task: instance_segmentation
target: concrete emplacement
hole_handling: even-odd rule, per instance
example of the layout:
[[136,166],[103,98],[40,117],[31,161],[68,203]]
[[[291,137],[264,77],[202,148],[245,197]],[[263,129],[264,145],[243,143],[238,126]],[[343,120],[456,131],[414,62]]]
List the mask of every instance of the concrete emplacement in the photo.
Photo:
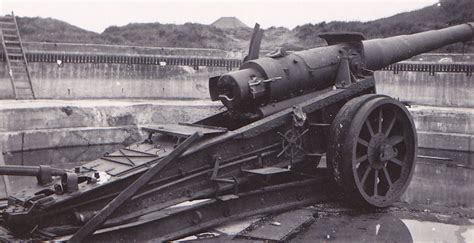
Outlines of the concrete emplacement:
[[[235,60],[242,57],[242,53],[205,49],[120,47],[114,46],[65,44],[25,43],[26,52],[79,53],[100,53],[107,55],[119,52],[131,58],[148,53],[160,58],[187,57],[195,62],[200,56],[209,59],[208,66],[171,65],[162,62],[136,64],[113,62],[115,63],[65,62],[54,62],[50,60],[30,62],[32,81],[38,100],[13,100],[5,63],[0,64],[0,111],[1,124],[0,129],[1,149],[8,154],[24,151],[30,151],[98,145],[130,144],[143,138],[140,127],[165,123],[192,122],[221,111],[223,107],[219,102],[210,102],[208,94],[208,81],[209,77],[224,73],[235,67],[222,66],[226,58]],[[472,73],[458,72],[399,71],[386,70],[375,72],[378,93],[389,95],[411,104],[410,111],[413,116],[418,133],[419,148],[438,149],[464,152],[469,154],[469,161],[467,166],[472,167],[474,144],[474,85]],[[441,64],[445,65],[458,64],[473,66],[474,55],[440,54],[425,54],[411,59],[410,65],[418,64],[422,65]],[[51,161],[34,161],[39,164],[55,164]],[[23,160],[14,164],[24,164]]]

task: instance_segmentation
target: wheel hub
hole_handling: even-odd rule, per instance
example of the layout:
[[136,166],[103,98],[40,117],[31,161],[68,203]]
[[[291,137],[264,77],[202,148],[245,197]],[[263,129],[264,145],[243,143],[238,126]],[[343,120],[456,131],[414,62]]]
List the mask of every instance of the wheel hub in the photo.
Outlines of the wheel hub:
[[377,170],[382,169],[388,161],[396,157],[398,154],[398,150],[391,145],[389,140],[385,134],[381,133],[376,133],[371,139],[369,143],[368,150],[368,159],[370,167]]

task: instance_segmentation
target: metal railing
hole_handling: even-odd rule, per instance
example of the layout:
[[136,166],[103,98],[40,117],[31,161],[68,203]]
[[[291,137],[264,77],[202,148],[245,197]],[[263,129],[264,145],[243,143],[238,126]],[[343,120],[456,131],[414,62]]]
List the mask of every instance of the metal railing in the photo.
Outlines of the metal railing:
[[[45,52],[25,52],[27,62],[35,62],[56,63],[59,61],[62,63],[91,63],[98,64],[102,63],[121,64],[127,64],[131,65],[138,64],[144,65],[177,66],[206,67],[224,67],[228,69],[237,68],[241,66],[242,60],[234,58],[207,57],[195,56],[175,56],[153,55],[119,54],[83,53],[46,52]],[[387,66],[381,70],[386,71],[393,71],[395,75],[401,72],[428,72],[431,76],[438,72],[459,73],[465,73],[470,77],[474,71],[474,63],[466,62],[439,63],[439,62],[404,61]],[[0,61],[6,61],[5,53],[0,53]]]

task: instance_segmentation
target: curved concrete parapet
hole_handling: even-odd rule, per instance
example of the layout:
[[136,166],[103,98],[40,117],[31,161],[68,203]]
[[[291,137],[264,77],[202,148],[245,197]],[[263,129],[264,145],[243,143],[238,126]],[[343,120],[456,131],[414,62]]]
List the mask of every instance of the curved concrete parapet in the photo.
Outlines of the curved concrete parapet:
[[[187,66],[166,66],[142,64],[104,63],[99,64],[89,63],[67,63],[60,65],[48,62],[31,62],[30,66],[33,88],[38,99],[102,99],[106,98],[119,99],[204,99],[209,98],[208,85],[208,78],[227,72],[227,67],[201,67],[197,69]],[[5,66],[0,63],[0,99],[10,99],[14,96]]]
[[54,100],[14,101],[0,101],[0,116],[2,120],[0,128],[0,140],[2,150],[8,152],[65,147],[111,144],[130,144],[142,138],[139,130],[141,126],[167,123],[192,122],[217,113],[222,106],[218,103],[207,101],[139,100],[122,101],[118,100],[78,100],[74,101]]
[[439,107],[429,106],[423,106],[415,105],[409,109],[414,119],[415,124],[417,128],[418,140],[418,144],[420,148],[440,149],[447,150],[457,151],[474,152],[474,109],[470,108]]
[[[0,103],[0,116],[2,120],[0,128],[0,138],[2,149],[6,152],[76,146],[112,144],[127,144],[142,138],[138,128],[142,126],[159,124],[185,122],[193,122],[221,111],[223,107],[219,102],[212,102],[208,100],[77,100],[73,101],[57,100],[15,101],[3,99]],[[430,148],[463,151],[474,151],[474,109],[468,108],[448,108],[416,105],[409,108],[418,131],[419,146],[423,148]]]
[[[152,98],[203,99],[208,98],[207,82],[210,77],[224,73],[240,66],[242,53],[214,49],[149,47],[106,45],[63,43],[25,43],[26,55],[29,65],[33,88],[38,99],[77,99],[100,98]],[[14,98],[9,76],[3,53],[0,53],[0,99]]]
[[418,72],[408,71],[395,73],[392,71],[380,71],[375,73],[377,93],[386,94],[399,99],[403,101],[407,101],[412,104],[416,104],[432,106],[447,107],[459,107],[474,108],[474,76],[470,76],[462,72],[453,73],[439,72],[432,74],[428,72]]

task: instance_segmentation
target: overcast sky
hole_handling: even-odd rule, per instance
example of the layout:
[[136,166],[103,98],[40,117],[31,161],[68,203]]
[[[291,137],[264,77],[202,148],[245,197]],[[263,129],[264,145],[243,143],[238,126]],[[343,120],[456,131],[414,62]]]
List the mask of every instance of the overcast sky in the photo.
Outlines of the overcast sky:
[[209,0],[205,1],[193,0],[155,0],[26,0],[0,0],[0,13],[4,15],[13,11],[17,16],[42,17],[50,17],[62,20],[85,29],[101,33],[107,27],[112,25],[121,26],[130,23],[138,23],[153,22],[182,24],[188,22],[208,24],[223,16],[236,16],[251,28],[256,21],[266,28],[273,26],[282,26],[290,28],[307,23],[318,23],[324,21],[340,20],[344,21],[353,20],[367,21],[390,16],[399,13],[409,11],[436,4],[439,0],[304,0],[300,1],[250,0]]

